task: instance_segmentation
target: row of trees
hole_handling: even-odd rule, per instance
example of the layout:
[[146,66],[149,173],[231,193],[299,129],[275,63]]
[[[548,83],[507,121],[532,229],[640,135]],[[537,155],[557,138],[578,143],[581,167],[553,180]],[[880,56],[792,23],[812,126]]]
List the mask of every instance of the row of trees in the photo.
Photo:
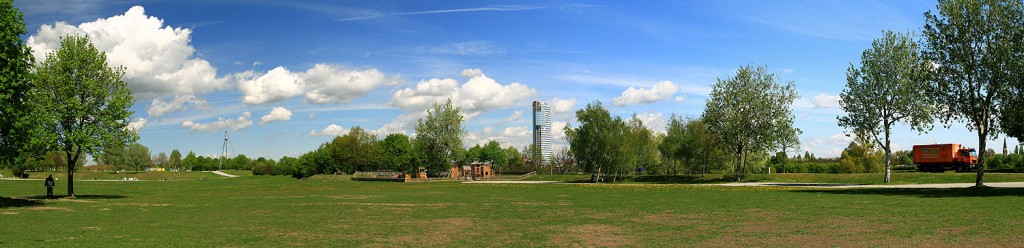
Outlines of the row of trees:
[[[986,151],[986,141],[1003,133],[1019,139],[1024,138],[1024,98],[1024,41],[1024,4],[1020,1],[986,0],[940,0],[937,7],[938,13],[926,12],[921,45],[915,42],[913,33],[895,33],[887,31],[872,43],[872,47],[864,51],[859,68],[851,64],[847,73],[847,86],[841,95],[840,106],[848,115],[838,117],[839,125],[884,150],[885,182],[889,182],[892,152],[890,139],[894,124],[903,123],[920,132],[930,131],[935,117],[947,126],[962,122],[968,129],[976,132],[980,151]],[[976,178],[976,185],[983,186],[984,166],[980,166]],[[980,153],[979,164],[985,165],[986,154]]]

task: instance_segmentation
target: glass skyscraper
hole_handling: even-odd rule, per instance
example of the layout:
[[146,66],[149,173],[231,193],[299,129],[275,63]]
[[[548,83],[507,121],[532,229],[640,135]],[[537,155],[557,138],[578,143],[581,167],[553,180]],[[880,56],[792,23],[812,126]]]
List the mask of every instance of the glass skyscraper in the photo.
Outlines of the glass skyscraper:
[[551,107],[546,103],[541,101],[533,101],[532,105],[533,113],[533,158],[532,160],[535,165],[549,165],[553,153],[552,152]]

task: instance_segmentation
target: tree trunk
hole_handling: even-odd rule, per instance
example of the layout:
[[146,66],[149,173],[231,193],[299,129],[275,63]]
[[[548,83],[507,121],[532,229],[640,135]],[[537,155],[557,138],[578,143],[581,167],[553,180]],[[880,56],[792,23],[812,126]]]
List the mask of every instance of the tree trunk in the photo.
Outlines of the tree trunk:
[[743,165],[743,150],[742,146],[737,149],[737,155],[738,155],[736,168],[735,169],[736,177],[736,181],[739,182],[741,181],[741,173],[742,173],[741,169]]
[[885,143],[883,147],[885,154],[885,170],[884,183],[889,184],[891,177],[891,159],[890,130],[888,124],[885,128]]
[[73,157],[71,151],[66,152],[68,171],[68,180],[67,184],[68,188],[67,193],[69,198],[75,198],[73,182],[74,170],[75,164],[81,152],[75,152]]
[[980,187],[984,186],[983,181],[985,166],[984,162],[986,149],[986,143],[987,131],[985,127],[983,127],[978,129],[979,140],[978,159],[978,171],[976,179],[976,187]]

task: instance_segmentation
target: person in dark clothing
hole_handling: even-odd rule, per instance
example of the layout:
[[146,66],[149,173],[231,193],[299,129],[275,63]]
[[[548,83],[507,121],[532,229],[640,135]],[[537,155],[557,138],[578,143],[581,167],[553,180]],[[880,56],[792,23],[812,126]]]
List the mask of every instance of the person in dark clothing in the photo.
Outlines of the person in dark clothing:
[[45,182],[45,186],[47,190],[47,198],[53,198],[53,189],[55,186],[55,181],[51,174],[46,178]]

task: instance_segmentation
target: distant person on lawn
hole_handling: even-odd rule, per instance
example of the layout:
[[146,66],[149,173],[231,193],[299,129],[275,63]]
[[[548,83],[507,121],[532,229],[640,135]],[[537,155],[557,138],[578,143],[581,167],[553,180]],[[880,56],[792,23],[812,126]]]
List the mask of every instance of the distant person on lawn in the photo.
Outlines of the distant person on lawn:
[[55,181],[51,173],[51,175],[48,176],[45,181],[45,186],[47,190],[47,198],[53,198],[53,189],[55,186]]

